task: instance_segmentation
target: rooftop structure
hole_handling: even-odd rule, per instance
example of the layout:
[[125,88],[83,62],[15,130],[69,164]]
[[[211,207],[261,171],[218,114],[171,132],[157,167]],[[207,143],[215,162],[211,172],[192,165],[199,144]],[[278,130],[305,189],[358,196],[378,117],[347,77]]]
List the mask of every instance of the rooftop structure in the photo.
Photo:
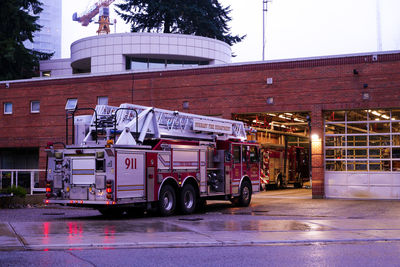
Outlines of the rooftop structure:
[[231,49],[229,45],[221,41],[204,37],[176,34],[136,33],[120,33],[88,37],[75,41],[71,46],[71,59],[64,59],[41,61],[40,66],[41,76],[50,76],[55,77],[81,73],[94,74],[122,72],[126,70],[171,69],[178,69],[203,65],[225,64],[230,63],[231,55]]

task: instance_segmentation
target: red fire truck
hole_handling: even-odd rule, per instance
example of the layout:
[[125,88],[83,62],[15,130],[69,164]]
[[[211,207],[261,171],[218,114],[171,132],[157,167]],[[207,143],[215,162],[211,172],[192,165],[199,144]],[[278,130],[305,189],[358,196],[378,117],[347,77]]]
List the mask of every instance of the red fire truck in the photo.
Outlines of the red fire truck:
[[242,122],[178,112],[130,104],[123,104],[118,107],[103,105],[96,106],[93,115],[77,115],[88,109],[75,109],[67,112],[67,134],[66,139],[68,144],[68,125],[72,124],[74,131],[72,145],[51,143],[46,150],[48,157],[46,203],[91,207],[106,215],[117,215],[131,211],[138,207],[147,209],[158,208],[161,214],[166,216],[174,214],[177,209],[186,215],[194,212],[195,208],[209,199],[229,200],[241,206],[248,206],[251,200],[252,193],[259,191],[260,164],[258,143],[246,142],[246,133]]
[[285,187],[289,184],[294,184],[295,188],[302,188],[304,179],[308,180],[308,162],[305,151],[303,147],[273,144],[262,144],[261,147],[262,160],[261,175],[261,182],[264,186],[273,185],[277,188]]

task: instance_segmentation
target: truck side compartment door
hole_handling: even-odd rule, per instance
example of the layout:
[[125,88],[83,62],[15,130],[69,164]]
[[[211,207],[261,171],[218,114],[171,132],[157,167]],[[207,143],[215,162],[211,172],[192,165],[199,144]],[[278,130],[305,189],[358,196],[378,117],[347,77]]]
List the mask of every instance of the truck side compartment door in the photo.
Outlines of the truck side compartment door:
[[231,174],[232,180],[232,194],[238,194],[239,192],[239,186],[243,171],[242,160],[242,148],[241,144],[232,144],[232,150],[231,148],[232,154],[232,176]]
[[145,196],[145,152],[135,151],[130,151],[118,150],[116,154],[116,182],[117,198],[139,198]]

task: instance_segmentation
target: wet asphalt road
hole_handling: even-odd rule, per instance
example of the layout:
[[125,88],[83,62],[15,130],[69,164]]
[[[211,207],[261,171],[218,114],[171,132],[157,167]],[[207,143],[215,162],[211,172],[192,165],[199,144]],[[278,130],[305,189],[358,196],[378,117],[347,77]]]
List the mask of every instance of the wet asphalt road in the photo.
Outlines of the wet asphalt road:
[[0,210],[0,266],[34,266],[40,260],[39,266],[153,266],[161,264],[168,266],[241,266],[245,265],[306,266],[312,265],[321,266],[356,266],[397,265],[400,245],[400,201],[311,199],[311,189],[288,189],[263,192],[255,196],[249,208],[236,208],[228,202],[209,202],[205,212],[186,216],[179,215],[163,218],[153,214],[149,214],[112,220],[103,217],[96,210],[64,207],[46,207],[9,210]]
[[177,248],[118,249],[107,249],[66,250],[46,251],[16,251],[8,252],[0,251],[0,266],[30,266],[34,267],[45,266],[69,267],[74,266],[103,266],[107,267],[112,266],[189,266],[280,266],[290,267],[309,266],[399,266],[399,260],[400,242],[377,242],[363,243],[340,243],[296,245],[277,245],[259,246],[219,247]]

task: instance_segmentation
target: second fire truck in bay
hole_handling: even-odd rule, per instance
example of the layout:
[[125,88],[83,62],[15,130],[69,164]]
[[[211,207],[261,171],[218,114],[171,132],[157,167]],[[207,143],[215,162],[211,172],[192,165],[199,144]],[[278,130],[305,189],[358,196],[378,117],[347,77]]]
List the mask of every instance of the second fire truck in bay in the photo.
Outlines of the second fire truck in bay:
[[266,143],[261,145],[261,163],[261,182],[262,184],[260,188],[264,189],[268,186],[273,186],[276,188],[284,188],[289,184],[293,184],[295,188],[302,188],[303,186],[304,180],[309,181],[309,170],[307,154],[304,148],[299,146],[293,146]]
[[72,118],[75,133],[72,144],[57,148],[56,144],[49,144],[47,151],[48,158],[46,203],[92,207],[107,215],[120,214],[133,210],[137,207],[149,209],[158,208],[161,214],[166,216],[174,214],[178,209],[185,214],[190,214],[201,204],[210,199],[230,200],[241,206],[248,206],[253,193],[260,190],[260,148],[258,144],[246,141],[246,134],[243,122],[197,115],[130,104],[123,104],[118,107],[105,105],[97,105],[92,116],[74,116],[83,109],[76,109],[66,114]]

